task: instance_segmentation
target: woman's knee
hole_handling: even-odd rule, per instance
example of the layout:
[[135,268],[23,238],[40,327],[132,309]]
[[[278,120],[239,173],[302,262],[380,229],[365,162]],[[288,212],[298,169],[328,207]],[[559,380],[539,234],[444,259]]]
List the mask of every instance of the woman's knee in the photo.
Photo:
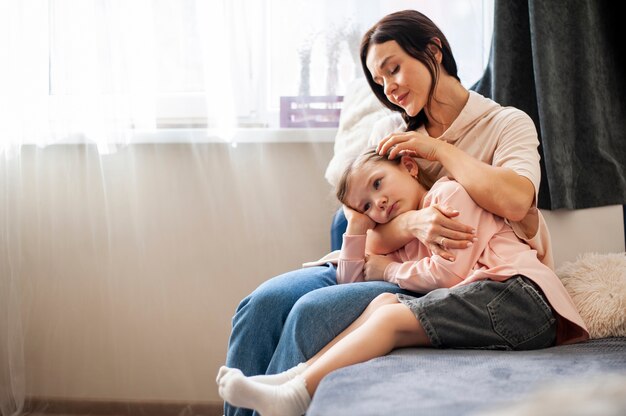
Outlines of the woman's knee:
[[286,319],[284,328],[281,337],[289,341],[291,344],[299,349],[307,349],[320,340],[324,340],[317,349],[310,350],[311,356],[336,335],[332,328],[333,318],[332,309],[317,296],[312,293],[300,298],[293,306]]
[[281,290],[276,290],[280,288],[270,288],[263,290],[258,289],[253,292],[241,302],[246,305],[255,309],[271,309],[278,304],[280,304],[284,298],[281,294]]
[[311,292],[301,297],[294,305],[287,319],[287,325],[292,331],[315,332],[321,331],[335,336],[357,318],[360,313],[357,306],[352,303],[354,300],[347,287],[336,287]]
[[334,308],[329,303],[329,299],[319,295],[317,292],[311,292],[298,299],[293,306],[290,314],[290,318],[295,318],[300,321],[304,319],[309,320],[309,319],[324,320],[324,314]]
[[313,291],[332,283],[325,277],[335,271],[326,267],[317,267],[319,268],[300,269],[289,272],[275,277],[266,281],[262,284],[243,300],[238,307],[237,312],[244,308],[251,309],[261,312],[266,311],[274,315],[276,311],[282,312],[289,311],[299,299]]
[[291,299],[288,288],[280,285],[269,285],[263,284],[242,300],[236,309],[235,318],[244,316],[265,317],[269,315],[276,318],[278,314],[286,316],[296,300]]

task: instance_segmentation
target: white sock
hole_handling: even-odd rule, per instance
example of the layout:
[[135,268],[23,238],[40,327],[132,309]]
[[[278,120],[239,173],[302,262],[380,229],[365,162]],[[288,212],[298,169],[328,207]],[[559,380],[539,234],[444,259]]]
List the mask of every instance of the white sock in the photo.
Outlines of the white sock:
[[267,375],[259,375],[250,377],[251,380],[257,382],[270,385],[280,385],[294,379],[297,375],[301,375],[309,366],[305,363],[301,363],[296,366],[277,374]]
[[[301,363],[296,366],[289,369],[278,374],[266,375],[258,375],[249,377],[252,381],[270,385],[280,385],[295,378],[297,375],[301,375],[309,366],[305,363]],[[217,374],[216,382],[220,385],[220,380],[230,371],[234,369],[225,366],[221,366]]]
[[221,366],[218,372],[218,374],[216,378],[216,381],[219,386],[220,382],[220,381],[227,372],[231,370],[232,369],[225,366]]
[[279,386],[269,385],[253,381],[245,376],[237,369],[230,369],[221,379],[219,385],[219,393],[221,398],[233,406],[254,409],[263,416],[300,416],[305,413],[310,403],[311,399],[306,389],[306,381],[299,375],[293,379]]

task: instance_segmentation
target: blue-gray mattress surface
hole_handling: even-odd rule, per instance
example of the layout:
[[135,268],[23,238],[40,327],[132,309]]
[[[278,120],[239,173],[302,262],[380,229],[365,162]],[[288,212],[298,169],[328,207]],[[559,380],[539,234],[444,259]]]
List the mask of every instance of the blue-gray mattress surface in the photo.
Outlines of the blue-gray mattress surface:
[[464,415],[521,399],[539,386],[612,373],[626,375],[626,338],[605,338],[572,345],[567,345],[532,351],[497,351],[449,349],[445,350],[412,348],[398,350],[387,356],[338,370],[330,374],[321,382],[306,416],[395,415]]

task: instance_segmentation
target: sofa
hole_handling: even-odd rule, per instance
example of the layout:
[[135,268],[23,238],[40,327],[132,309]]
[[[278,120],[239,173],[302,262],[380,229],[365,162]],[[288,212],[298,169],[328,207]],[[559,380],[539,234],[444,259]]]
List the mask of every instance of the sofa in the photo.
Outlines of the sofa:
[[[557,269],[557,273],[570,293],[588,327],[592,340],[577,344],[557,346],[536,351],[513,351],[413,348],[399,349],[388,355],[335,371],[324,378],[318,388],[306,416],[434,415],[626,415],[626,255],[622,252],[608,254],[584,253],[574,261],[566,262]],[[372,120],[390,115],[370,96],[365,81],[357,81],[349,87],[345,98],[335,145],[335,155],[325,174],[331,184],[343,167],[342,163],[361,150],[372,128]]]
[[[567,345],[532,351],[499,351],[451,349],[445,350],[408,348],[397,350],[386,356],[335,371],[322,380],[306,416],[454,415],[590,415],[626,415],[626,337],[608,337],[571,345]],[[532,407],[524,411],[524,403],[531,403]]]

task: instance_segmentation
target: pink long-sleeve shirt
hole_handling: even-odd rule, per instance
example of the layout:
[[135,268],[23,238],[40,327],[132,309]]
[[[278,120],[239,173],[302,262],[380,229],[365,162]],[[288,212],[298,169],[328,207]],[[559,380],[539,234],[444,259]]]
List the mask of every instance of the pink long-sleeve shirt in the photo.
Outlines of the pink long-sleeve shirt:
[[[384,280],[414,292],[425,293],[437,288],[450,288],[486,279],[504,281],[518,274],[526,276],[541,288],[551,306],[558,316],[557,344],[571,343],[586,340],[589,336],[587,329],[565,288],[556,274],[538,259],[537,252],[517,237],[511,227],[501,218],[483,209],[474,202],[464,188],[456,182],[443,178],[435,183],[424,199],[423,207],[438,204],[455,207],[460,213],[458,220],[462,223],[472,226],[477,230],[477,240],[470,248],[450,250],[456,260],[449,261],[433,253],[416,238],[400,249],[387,255],[393,261],[384,270]],[[363,271],[365,255],[365,235],[345,235],[339,258],[337,272],[337,283],[363,282]]]

